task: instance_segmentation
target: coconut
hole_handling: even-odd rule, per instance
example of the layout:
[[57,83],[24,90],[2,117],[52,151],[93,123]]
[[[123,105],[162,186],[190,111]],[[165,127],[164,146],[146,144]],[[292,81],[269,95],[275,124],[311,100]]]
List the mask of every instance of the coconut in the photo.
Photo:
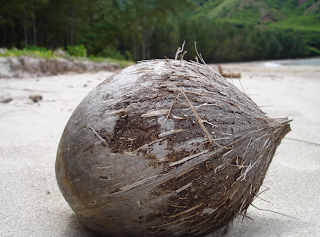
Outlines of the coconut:
[[276,150],[282,139],[290,130],[288,118],[274,119],[270,118],[245,94],[207,65],[189,61],[164,59],[141,62],[126,68],[107,79],[87,95],[73,113],[65,128],[58,149],[56,163],[56,176],[59,187],[65,199],[81,221],[89,228],[102,234],[112,236],[202,236],[219,229],[226,225],[239,215],[245,215],[247,209],[257,194]]

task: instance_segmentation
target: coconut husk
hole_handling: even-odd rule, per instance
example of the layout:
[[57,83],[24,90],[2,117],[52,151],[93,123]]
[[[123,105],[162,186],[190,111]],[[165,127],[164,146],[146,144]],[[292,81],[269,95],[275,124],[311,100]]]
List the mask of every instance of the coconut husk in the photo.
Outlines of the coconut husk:
[[181,60],[164,59],[145,61],[129,67],[107,79],[90,93],[80,104],[71,117],[64,131],[58,148],[56,164],[56,176],[61,191],[67,201],[79,218],[87,227],[105,235],[116,236],[204,236],[228,224],[239,215],[245,215],[247,209],[258,192],[280,141],[290,130],[288,118],[274,119],[270,118],[244,93],[239,90],[207,65]]

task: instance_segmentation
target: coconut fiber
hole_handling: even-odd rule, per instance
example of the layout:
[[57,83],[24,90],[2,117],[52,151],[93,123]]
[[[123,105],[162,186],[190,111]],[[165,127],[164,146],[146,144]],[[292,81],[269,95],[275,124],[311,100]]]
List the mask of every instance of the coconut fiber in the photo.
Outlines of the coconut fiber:
[[288,118],[274,119],[270,118],[244,93],[207,65],[189,61],[164,59],[158,60],[144,61],[126,68],[110,77],[89,93],[75,110],[66,126],[58,148],[56,164],[56,176],[61,192],[78,217],[88,228],[108,236],[204,236],[227,225],[239,215],[245,215],[247,209],[257,194],[277,148],[283,138],[290,130]]

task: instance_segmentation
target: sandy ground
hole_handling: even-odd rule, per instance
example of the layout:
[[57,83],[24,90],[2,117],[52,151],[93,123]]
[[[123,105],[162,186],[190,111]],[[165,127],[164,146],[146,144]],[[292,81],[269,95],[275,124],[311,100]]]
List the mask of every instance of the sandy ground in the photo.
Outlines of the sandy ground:
[[[54,167],[57,147],[63,130],[72,112],[86,94],[113,73],[100,72],[93,74],[68,75],[15,79],[0,79],[0,98],[13,98],[10,103],[0,105],[0,236],[72,236],[87,237],[96,235],[82,226],[78,221],[61,194],[56,183]],[[287,117],[294,119],[291,125],[292,130],[281,143],[270,167],[261,190],[264,191],[248,210],[247,214],[249,218],[239,218],[229,227],[210,236],[246,237],[255,236],[263,237],[284,236],[320,236],[320,98],[320,66],[279,66],[273,62],[260,63],[222,64],[223,69],[235,72],[241,71],[243,78],[231,80],[243,90],[271,117]],[[34,94],[43,95],[43,100],[38,103],[33,102],[27,97]]]

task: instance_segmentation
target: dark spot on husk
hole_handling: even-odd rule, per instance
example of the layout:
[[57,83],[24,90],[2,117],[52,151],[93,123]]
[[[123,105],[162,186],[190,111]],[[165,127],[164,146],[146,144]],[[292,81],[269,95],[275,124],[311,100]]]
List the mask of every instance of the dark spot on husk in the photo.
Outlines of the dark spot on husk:
[[157,139],[158,134],[160,134],[160,125],[157,123],[150,123],[145,119],[138,117],[130,118],[127,116],[122,116],[119,120],[118,119],[114,128],[113,136],[108,139],[112,152],[117,153],[123,153],[124,151],[128,152],[133,151],[144,145],[149,143]]

